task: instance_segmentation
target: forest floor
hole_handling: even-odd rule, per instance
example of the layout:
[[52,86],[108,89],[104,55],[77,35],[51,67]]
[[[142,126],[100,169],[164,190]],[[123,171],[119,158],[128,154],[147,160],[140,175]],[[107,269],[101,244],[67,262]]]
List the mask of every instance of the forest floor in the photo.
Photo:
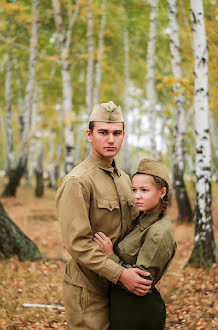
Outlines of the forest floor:
[[[16,258],[0,261],[0,329],[66,329],[65,311],[61,310],[35,307],[23,307],[22,304],[29,303],[59,305],[63,306],[62,293],[62,282],[61,275],[63,267],[63,262],[56,260],[33,262],[19,262]],[[216,269],[215,264],[208,270],[185,267],[193,248],[194,236],[194,224],[180,224],[176,223],[177,212],[175,202],[173,199],[169,212],[174,225],[178,247],[176,255],[167,273],[158,285],[167,307],[167,314],[166,329],[203,329],[217,329],[216,309],[215,300],[216,288],[215,273]],[[16,198],[0,199],[9,215],[13,220],[37,245],[43,257],[48,258],[68,258],[68,254],[64,249],[61,239],[59,226],[56,215],[54,198],[55,192],[46,189],[45,196],[41,199],[34,198],[33,188],[22,186],[19,190]],[[214,232],[218,243],[218,224],[216,220],[218,216],[218,200],[217,187],[213,187],[213,208]]]

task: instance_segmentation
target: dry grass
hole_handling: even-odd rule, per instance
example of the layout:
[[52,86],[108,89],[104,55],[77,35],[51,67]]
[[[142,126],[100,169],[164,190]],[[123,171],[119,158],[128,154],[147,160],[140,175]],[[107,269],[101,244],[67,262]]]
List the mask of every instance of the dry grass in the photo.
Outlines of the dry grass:
[[[27,262],[21,263],[15,258],[0,262],[0,329],[64,329],[66,324],[64,311],[52,310],[37,308],[23,308],[22,303],[34,303],[63,305],[61,287],[61,271],[64,263],[55,260],[44,262]],[[215,292],[216,288],[215,275],[215,264],[210,271],[188,267],[184,268],[192,251],[194,236],[194,225],[177,224],[175,220],[177,215],[174,201],[169,211],[174,224],[178,247],[176,256],[169,270],[158,286],[167,305],[167,318],[166,329],[216,329],[215,306]],[[48,189],[43,199],[34,199],[32,187],[23,187],[19,189],[17,198],[1,199],[2,203],[15,223],[36,243],[44,257],[67,258],[69,254],[63,249],[58,222],[56,216],[54,197],[55,193]],[[213,199],[213,220],[217,219],[218,213],[218,198]],[[217,222],[214,226],[217,242]],[[218,187],[213,187],[214,193]]]

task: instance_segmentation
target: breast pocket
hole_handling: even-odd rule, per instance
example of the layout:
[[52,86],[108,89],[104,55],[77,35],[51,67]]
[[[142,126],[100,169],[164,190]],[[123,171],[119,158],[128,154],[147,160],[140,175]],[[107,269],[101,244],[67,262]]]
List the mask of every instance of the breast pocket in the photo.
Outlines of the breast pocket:
[[122,242],[118,244],[117,250],[119,254],[119,255],[124,262],[129,264],[134,265],[136,262],[140,248],[139,246],[133,245],[131,243],[127,243],[123,241]]
[[104,199],[100,198],[102,199],[97,199],[97,206],[99,210],[100,211],[106,209],[104,210],[109,210],[111,212],[116,209],[119,209],[120,208],[119,203],[119,201],[115,199]]
[[117,230],[120,226],[120,207],[118,199],[112,198],[106,198],[108,199],[103,198],[99,198],[94,201],[93,206],[91,210],[91,217],[90,215],[91,225],[94,232],[99,231],[101,231],[108,235]]
[[118,247],[122,250],[123,253],[128,254],[132,256],[137,256],[139,252],[140,248],[139,244],[138,246],[130,243],[131,242],[127,243],[126,243],[124,239],[123,242],[119,243]]

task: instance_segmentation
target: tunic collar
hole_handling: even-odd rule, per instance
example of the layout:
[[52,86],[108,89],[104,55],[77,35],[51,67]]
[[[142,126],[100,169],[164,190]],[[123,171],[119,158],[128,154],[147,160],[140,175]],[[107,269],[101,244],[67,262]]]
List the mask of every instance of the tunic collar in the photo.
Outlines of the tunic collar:
[[154,212],[153,212],[149,214],[145,214],[147,213],[145,212],[141,215],[139,217],[139,226],[142,231],[148,227],[149,227],[149,226],[152,222],[153,221],[156,219],[157,219],[161,212],[161,210],[159,210]]
[[89,156],[90,161],[91,160],[100,168],[111,173],[115,172],[114,171],[119,175],[117,176],[121,176],[121,174],[117,166],[115,159],[113,160],[113,164],[114,166],[109,165],[109,164],[100,158],[99,158],[92,150]]

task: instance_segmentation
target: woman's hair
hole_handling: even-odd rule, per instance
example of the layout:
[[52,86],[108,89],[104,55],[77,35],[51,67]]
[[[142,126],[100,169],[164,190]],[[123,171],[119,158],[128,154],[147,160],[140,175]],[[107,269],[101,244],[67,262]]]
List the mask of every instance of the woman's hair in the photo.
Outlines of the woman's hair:
[[161,212],[159,216],[159,219],[162,218],[166,211],[168,206],[169,192],[169,187],[167,182],[163,179],[157,176],[156,176],[149,174],[138,172],[137,172],[133,174],[132,178],[136,175],[138,174],[143,175],[143,174],[152,176],[154,180],[154,182],[157,188],[160,190],[165,187],[166,187],[166,195],[163,197],[161,207]]
[[156,186],[158,189],[162,189],[162,188],[166,187],[166,193],[162,200],[161,211],[161,213],[159,217],[162,217],[165,213],[168,206],[169,192],[169,187],[167,182],[163,179],[157,176],[154,176],[152,175],[153,178]]

